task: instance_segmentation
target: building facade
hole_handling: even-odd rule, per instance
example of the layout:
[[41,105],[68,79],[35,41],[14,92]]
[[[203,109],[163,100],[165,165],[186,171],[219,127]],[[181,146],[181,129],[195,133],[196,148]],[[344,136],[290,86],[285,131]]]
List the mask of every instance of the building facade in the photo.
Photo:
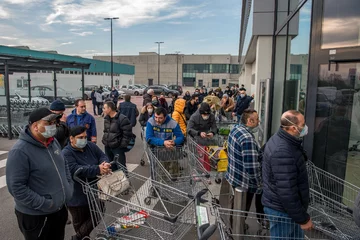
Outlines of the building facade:
[[[281,113],[287,110],[294,109],[298,110],[304,114],[309,128],[309,133],[304,139],[304,146],[308,153],[309,157],[316,165],[329,172],[360,187],[360,179],[357,175],[360,171],[360,133],[359,129],[360,119],[360,31],[360,6],[358,0],[243,0],[239,55],[244,57],[240,63],[241,67],[239,82],[251,86],[250,92],[255,94],[256,101],[255,108],[259,109],[260,113],[267,116],[266,129],[265,135],[267,139],[279,129]],[[262,83],[265,79],[268,83],[268,95],[265,99],[265,105]],[[262,113],[263,105],[267,107]]]
[[[234,84],[238,83],[239,73],[239,67],[238,56],[224,55],[194,55],[172,54],[160,55],[160,80],[158,77],[159,57],[157,53],[151,52],[141,52],[136,56],[114,56],[114,62],[118,63],[134,65],[135,67],[135,79],[136,83],[141,84],[153,85],[154,84],[176,84],[184,86],[224,87],[230,84]],[[96,56],[93,58],[105,61],[110,61],[110,56]]]

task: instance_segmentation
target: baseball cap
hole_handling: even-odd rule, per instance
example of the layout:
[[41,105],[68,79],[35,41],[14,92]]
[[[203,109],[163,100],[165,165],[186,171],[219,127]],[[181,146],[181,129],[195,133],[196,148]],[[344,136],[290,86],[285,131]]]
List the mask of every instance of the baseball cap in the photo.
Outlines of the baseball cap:
[[51,121],[61,117],[61,115],[52,113],[48,108],[44,107],[40,108],[39,108],[31,112],[29,118],[29,124],[31,124],[40,120]]

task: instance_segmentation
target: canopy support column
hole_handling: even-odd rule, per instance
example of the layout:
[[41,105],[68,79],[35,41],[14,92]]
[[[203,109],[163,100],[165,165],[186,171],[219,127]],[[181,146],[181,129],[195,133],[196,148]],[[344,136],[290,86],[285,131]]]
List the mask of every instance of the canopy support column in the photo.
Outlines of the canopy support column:
[[5,72],[4,78],[5,87],[6,103],[8,128],[8,139],[11,140],[13,136],[12,137],[12,132],[11,115],[11,107],[10,96],[9,79],[9,67],[7,61],[5,61],[5,66],[4,64]]

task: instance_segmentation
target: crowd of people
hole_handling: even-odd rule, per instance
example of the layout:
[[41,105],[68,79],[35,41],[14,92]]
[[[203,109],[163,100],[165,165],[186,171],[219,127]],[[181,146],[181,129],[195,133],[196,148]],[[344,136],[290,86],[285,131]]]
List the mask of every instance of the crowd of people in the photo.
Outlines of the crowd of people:
[[[217,121],[236,119],[238,124],[231,130],[228,139],[228,169],[225,176],[225,182],[233,188],[242,187],[247,192],[246,211],[249,211],[254,197],[256,211],[259,215],[258,222],[265,228],[269,228],[269,220],[271,236],[287,239],[304,237],[304,231],[314,227],[307,211],[309,200],[309,186],[306,168],[307,155],[302,146],[302,138],[308,133],[304,117],[300,112],[293,110],[285,112],[280,119],[281,126],[263,147],[259,145],[254,134],[258,131],[259,121],[258,113],[250,107],[254,100],[254,96],[247,96],[244,86],[228,86],[224,92],[219,88],[215,89],[197,88],[192,95],[188,90],[182,98],[175,95],[169,105],[163,93],[158,98],[150,88],[143,96],[143,105],[139,113],[136,105],[131,102],[131,97],[127,95],[122,103],[118,104],[118,97],[114,95],[107,102],[98,96],[102,94],[94,91],[93,105],[98,107],[98,114],[104,114],[104,133],[101,140],[105,148],[105,153],[98,146],[97,132],[95,118],[86,111],[86,102],[80,99],[75,102],[75,108],[69,116],[64,116],[65,106],[61,101],[55,100],[49,108],[38,108],[29,115],[29,123],[20,135],[19,139],[8,154],[6,173],[6,180],[9,191],[15,200],[15,211],[20,229],[26,239],[64,239],[65,229],[69,211],[72,217],[72,223],[76,233],[71,239],[76,240],[89,236],[94,227],[91,219],[89,206],[81,185],[72,178],[77,171],[79,177],[88,181],[94,180],[99,175],[104,175],[117,170],[117,166],[110,164],[115,155],[119,156],[119,162],[126,172],[126,153],[134,147],[136,137],[132,131],[138,121],[144,130],[147,143],[154,146],[162,146],[168,149],[183,145],[188,137],[195,138],[200,145],[205,145],[218,134]],[[290,217],[299,229],[292,228],[290,223],[276,221],[276,217]],[[270,216],[267,220],[263,219],[264,213]]]

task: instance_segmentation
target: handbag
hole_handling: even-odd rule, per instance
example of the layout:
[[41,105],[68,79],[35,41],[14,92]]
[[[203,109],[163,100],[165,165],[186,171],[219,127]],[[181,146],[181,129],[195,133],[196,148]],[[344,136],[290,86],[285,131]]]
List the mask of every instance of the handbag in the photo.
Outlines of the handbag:
[[130,183],[124,172],[122,170],[118,170],[109,174],[101,176],[97,183],[97,184],[99,191],[98,198],[105,201],[108,200],[111,196],[115,197],[119,195],[125,191],[130,187]]

